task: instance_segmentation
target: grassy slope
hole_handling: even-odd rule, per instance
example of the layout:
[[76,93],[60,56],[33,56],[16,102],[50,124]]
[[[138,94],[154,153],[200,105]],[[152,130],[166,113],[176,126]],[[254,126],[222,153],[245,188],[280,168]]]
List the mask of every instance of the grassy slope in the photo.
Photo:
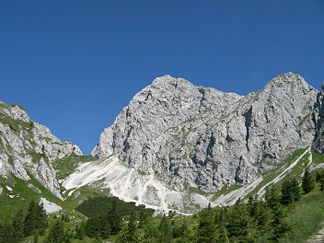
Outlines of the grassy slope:
[[289,242],[300,243],[304,242],[308,239],[321,228],[321,224],[324,220],[324,193],[319,191],[318,185],[315,190],[306,195],[304,195],[300,201],[296,203],[296,205],[288,215],[288,220],[292,225],[292,229],[285,238],[280,241],[282,242]]
[[55,169],[57,173],[56,177],[58,178],[56,179],[63,179],[65,178],[73,172],[81,163],[85,163],[96,159],[91,156],[78,156],[73,153],[60,160],[56,161],[53,163],[54,169]]
[[324,154],[319,154],[314,151],[312,151],[313,161],[314,164],[317,164],[324,163]]
[[[262,174],[263,179],[262,181],[249,195],[253,195],[256,193],[264,186],[268,183],[275,179],[281,172],[297,159],[301,154],[305,152],[306,149],[298,149],[290,155],[285,159],[281,166],[272,170],[267,171]],[[307,155],[303,156],[305,157],[309,156]],[[303,157],[302,161],[304,159]]]
[[[13,176],[8,179],[4,179],[0,177],[0,185],[3,189],[3,191],[0,195],[0,208],[5,210],[0,210],[0,221],[6,221],[12,218],[19,209],[26,210],[30,201],[34,200],[37,201],[42,197],[44,197],[48,200],[55,203],[63,208],[63,212],[69,214],[76,216],[78,218],[82,218],[82,215],[73,209],[88,197],[99,196],[107,193],[107,191],[85,187],[81,188],[77,194],[78,196],[71,197],[64,201],[55,196],[39,182],[29,174],[31,180],[27,181],[21,180]],[[69,174],[75,167],[81,163],[87,162],[93,159],[92,157],[77,156],[73,154],[61,160],[54,163],[54,166],[57,170],[57,178],[60,179]],[[12,192],[6,189],[6,186],[10,186],[13,190]],[[11,199],[9,195],[15,196]]]
[[[322,223],[324,222],[324,193],[320,191],[318,183],[316,183],[315,189],[311,192],[307,194],[302,196],[301,200],[296,203],[294,207],[290,209],[287,219],[291,227],[291,231],[282,239],[278,242],[287,243],[300,243],[305,242],[314,234],[321,228],[323,227]],[[287,176],[300,178],[308,162],[308,154],[306,154]],[[313,163],[317,164],[321,162],[324,163],[324,160],[314,159],[314,152],[312,152],[313,156]],[[278,190],[281,188],[283,181],[279,181],[274,187]],[[312,173],[314,180],[316,171],[313,171]],[[324,156],[317,154],[319,158],[324,158]]]

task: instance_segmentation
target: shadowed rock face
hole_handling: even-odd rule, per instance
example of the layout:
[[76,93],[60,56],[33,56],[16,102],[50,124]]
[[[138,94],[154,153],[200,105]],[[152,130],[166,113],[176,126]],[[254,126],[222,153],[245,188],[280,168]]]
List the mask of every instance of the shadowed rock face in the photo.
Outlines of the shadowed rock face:
[[321,87],[321,91],[317,94],[317,98],[316,102],[314,106],[314,111],[313,118],[315,123],[316,129],[316,134],[313,145],[313,149],[317,152],[319,153],[323,153],[324,151],[324,83],[322,83]]
[[31,120],[25,110],[19,106],[0,102],[0,176],[8,181],[11,175],[23,180],[29,180],[31,175],[54,194],[60,198],[59,186],[56,177],[56,173],[52,166],[52,162],[58,159],[60,159],[73,152],[78,155],[82,154],[78,147],[68,142],[63,142],[52,134],[48,128]]
[[237,183],[245,184],[254,181],[260,172],[272,168],[287,154],[298,148],[311,146],[315,135],[315,125],[312,114],[317,95],[317,90],[307,84],[301,76],[291,73],[287,73],[273,79],[259,92],[243,96],[231,93],[225,93],[211,88],[197,87],[184,79],[167,76],[156,78],[151,85],[145,88],[137,94],[118,116],[112,126],[104,130],[100,137],[100,141],[91,154],[101,159],[114,154],[126,165],[144,173],[153,174],[165,184],[174,189],[181,190],[188,186],[198,188],[207,192],[214,192],[225,186]]

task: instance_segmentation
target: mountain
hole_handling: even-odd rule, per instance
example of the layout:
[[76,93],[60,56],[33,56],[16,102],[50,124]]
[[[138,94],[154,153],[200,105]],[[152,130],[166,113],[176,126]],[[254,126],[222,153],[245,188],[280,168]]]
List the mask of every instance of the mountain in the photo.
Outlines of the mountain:
[[[319,102],[318,91],[312,87],[299,75],[292,73],[286,73],[273,79],[260,91],[243,96],[232,93],[225,93],[212,88],[197,87],[185,79],[166,76],[156,78],[153,83],[135,95],[128,105],[117,117],[114,123],[102,132],[98,145],[92,150],[92,155],[100,160],[81,166],[62,185],[68,190],[74,190],[83,186],[94,183],[100,187],[109,188],[112,194],[124,200],[145,204],[149,207],[167,209],[171,208],[189,212],[193,207],[204,207],[210,202],[215,205],[226,203],[232,203],[240,197],[245,196],[259,185],[265,179],[261,176],[268,171],[280,168],[284,159],[295,151],[312,145],[316,133],[320,128],[321,121],[315,117],[314,104]],[[215,201],[215,194],[225,188],[235,188],[240,187],[234,194]],[[304,150],[302,157],[307,156],[310,150]],[[296,163],[298,158],[294,158]]]
[[[264,243],[275,234],[278,225],[283,241],[303,242],[307,239],[317,239],[318,235],[310,236],[320,229],[324,213],[321,206],[324,170],[324,84],[320,92],[309,85],[300,75],[287,73],[273,79],[260,91],[243,96],[232,93],[225,93],[212,88],[198,87],[184,79],[167,76],[159,77],[136,95],[117,117],[112,125],[104,130],[97,145],[92,152],[92,156],[84,156],[76,145],[59,140],[46,127],[31,120],[23,107],[0,102],[0,209],[0,222],[3,227],[0,237],[3,242],[8,242],[8,233],[15,235],[19,227],[10,228],[8,222],[25,222],[15,214],[20,210],[26,215],[28,205],[33,205],[32,199],[42,204],[48,214],[58,214],[62,216],[49,217],[49,226],[61,221],[66,231],[80,240],[89,242],[98,235],[112,242],[125,237],[124,227],[117,228],[119,220],[128,228],[133,216],[139,214],[136,231],[147,240],[146,232],[153,232],[160,229],[164,220],[177,220],[177,225],[170,224],[170,232],[179,232],[171,237],[180,238],[189,234],[192,241],[197,236],[201,225],[211,229],[211,234],[221,234],[219,226],[223,227],[226,239],[236,239],[247,235]],[[297,181],[306,178],[305,168],[309,169],[309,185],[315,185],[311,193],[303,194],[300,200],[287,207],[281,205],[284,192],[281,188],[294,185],[296,196],[299,189]],[[235,236],[230,231],[234,226],[244,225],[244,231]],[[190,217],[161,216],[160,212],[168,214],[171,210]],[[266,190],[273,187],[273,195],[264,197]],[[286,217],[280,213],[277,221],[277,210],[284,210]],[[182,229],[185,224],[188,230],[179,231],[178,225]],[[46,236],[39,236],[40,241],[46,241]],[[319,183],[311,183],[311,176]],[[153,239],[158,238],[159,234],[153,233]],[[200,210],[209,206],[215,209]],[[221,215],[221,219],[215,221],[215,217]],[[218,205],[230,206],[224,209]],[[45,231],[51,234],[53,228]],[[291,199],[289,190],[286,196]],[[268,198],[265,203],[260,199]],[[231,206],[240,199],[240,203]]]
[[230,93],[225,93],[209,88],[196,87],[184,79],[173,78],[168,76],[155,79],[153,83],[137,94],[118,116],[114,124],[102,133],[99,143],[91,154],[101,159],[114,154],[126,165],[134,168],[142,172],[156,175],[164,181],[168,181],[168,175],[173,176],[171,184],[176,189],[183,189],[183,181],[187,182],[190,186],[199,188],[207,192],[217,191],[223,187],[237,183],[245,183],[252,182],[257,176],[259,170],[264,170],[272,167],[287,154],[298,148],[309,146],[314,138],[314,126],[311,115],[316,98],[317,91],[306,83],[304,79],[298,75],[288,73],[275,78],[260,91],[243,97]]
[[260,91],[243,96],[237,94],[221,92],[215,89],[195,86],[185,79],[172,77],[167,75],[155,79],[152,84],[140,91],[120,113],[113,124],[104,130],[97,145],[89,157],[84,157],[78,147],[68,142],[63,142],[52,134],[49,129],[31,120],[22,107],[0,102],[0,191],[7,199],[2,202],[9,202],[12,197],[23,197],[22,194],[36,193],[33,198],[42,198],[42,202],[54,203],[63,208],[72,208],[82,202],[87,196],[95,194],[115,196],[127,202],[134,202],[156,210],[167,211],[171,209],[185,214],[194,212],[208,205],[230,205],[240,198],[244,198],[252,194],[262,196],[268,186],[278,182],[296,168],[313,164],[314,151],[322,152],[323,144],[324,125],[323,91],[319,92],[308,84],[301,76],[293,73],[286,73],[273,79]]
[[[52,134],[48,128],[38,123],[31,120],[25,110],[21,106],[9,104],[0,101],[0,170],[1,192],[5,189],[11,193],[15,179],[25,181],[28,186],[36,191],[39,190],[30,181],[35,180],[56,196],[61,199],[60,186],[56,177],[56,171],[54,168],[54,162],[72,154],[78,155],[82,155],[81,151],[76,145],[62,141]],[[9,195],[13,197],[14,195]]]

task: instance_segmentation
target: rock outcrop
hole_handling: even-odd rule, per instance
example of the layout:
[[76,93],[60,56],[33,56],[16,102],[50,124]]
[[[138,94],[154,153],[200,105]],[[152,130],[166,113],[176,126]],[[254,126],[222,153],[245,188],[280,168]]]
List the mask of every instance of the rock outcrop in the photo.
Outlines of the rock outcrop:
[[319,153],[323,153],[324,151],[324,83],[322,83],[321,90],[317,95],[317,99],[314,108],[313,118],[314,120],[316,130],[316,134],[313,145],[313,149],[317,152]]
[[309,85],[300,75],[288,73],[276,77],[258,92],[243,96],[232,93],[225,93],[212,88],[196,87],[184,79],[167,76],[156,78],[153,83],[138,93],[118,116],[112,126],[104,130],[97,145],[91,153],[98,158],[104,158],[113,155],[117,156],[124,165],[133,168],[142,173],[153,175],[170,188],[181,191],[189,187],[197,188],[206,192],[215,192],[225,186],[250,183],[257,178],[259,173],[275,167],[284,156],[296,149],[312,145],[315,134],[315,123],[312,114],[318,91]]
[[37,180],[55,195],[61,197],[59,189],[59,185],[56,179],[56,173],[52,165],[53,162],[66,156],[72,153],[79,155],[83,154],[78,147],[68,142],[63,142],[52,134],[48,128],[31,120],[28,115],[22,107],[15,105],[11,105],[0,101],[0,177],[9,180],[13,176],[23,180],[30,180],[32,177]]

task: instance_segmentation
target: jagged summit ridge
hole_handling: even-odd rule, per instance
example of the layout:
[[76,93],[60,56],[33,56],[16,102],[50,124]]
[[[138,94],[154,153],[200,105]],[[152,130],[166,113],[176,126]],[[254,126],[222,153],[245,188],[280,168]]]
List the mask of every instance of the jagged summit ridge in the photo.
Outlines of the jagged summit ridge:
[[271,81],[259,92],[243,96],[231,93],[225,93],[212,88],[198,87],[183,79],[169,76],[163,76],[155,79],[153,83],[139,92],[118,116],[113,124],[102,133],[98,144],[91,154],[101,159],[115,154],[123,164],[136,169],[144,173],[153,174],[170,187],[177,190],[182,190],[189,186],[209,192],[216,191],[223,187],[238,183],[242,184],[251,182],[256,179],[259,173],[275,166],[284,155],[297,148],[309,146],[312,142],[314,135],[314,124],[311,117],[312,111],[316,98],[317,90],[312,87],[299,75],[291,73],[286,73],[275,78]]

